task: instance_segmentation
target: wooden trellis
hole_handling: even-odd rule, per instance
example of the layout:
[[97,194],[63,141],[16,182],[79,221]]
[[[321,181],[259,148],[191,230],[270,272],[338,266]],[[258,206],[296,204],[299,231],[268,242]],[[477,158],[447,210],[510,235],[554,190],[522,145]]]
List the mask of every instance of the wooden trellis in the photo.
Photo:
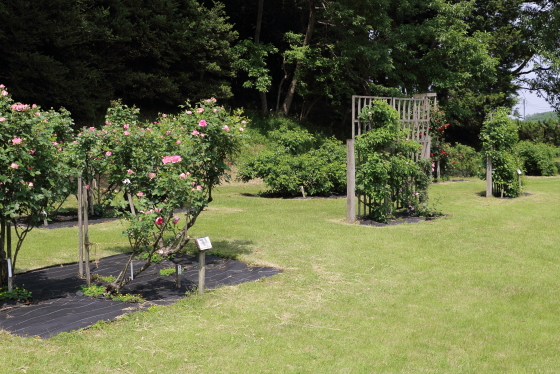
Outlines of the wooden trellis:
[[[417,94],[410,98],[381,97],[365,96],[352,96],[352,139],[347,140],[347,195],[348,199],[347,208],[347,221],[354,222],[356,218],[356,197],[358,202],[357,216],[366,216],[371,214],[372,198],[360,192],[355,190],[355,165],[360,162],[360,157],[354,157],[354,141],[355,137],[370,130],[370,125],[360,122],[358,118],[363,108],[378,100],[386,101],[392,107],[398,111],[402,126],[407,132],[409,138],[415,140],[421,144],[421,150],[414,154],[410,155],[413,161],[430,157],[431,139],[429,133],[430,118],[431,108],[437,108],[437,97],[435,93]],[[396,209],[400,209],[399,191],[392,191]]]

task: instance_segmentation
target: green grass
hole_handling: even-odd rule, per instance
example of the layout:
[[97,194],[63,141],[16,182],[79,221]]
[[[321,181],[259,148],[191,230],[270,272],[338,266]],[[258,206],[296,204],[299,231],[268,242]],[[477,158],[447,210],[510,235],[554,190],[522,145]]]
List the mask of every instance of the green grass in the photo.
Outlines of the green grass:
[[[252,264],[281,266],[283,273],[260,281],[211,290],[202,297],[192,296],[170,306],[151,308],[110,323],[98,323],[91,329],[58,335],[47,341],[0,335],[0,359],[5,372],[136,373],[484,373],[556,373],[560,365],[560,317],[559,268],[560,178],[527,178],[529,195],[516,199],[487,199],[478,195],[486,189],[482,180],[432,185],[429,192],[441,211],[451,215],[434,221],[377,228],[344,223],[346,203],[344,199],[283,200],[243,196],[257,193],[261,185],[237,185],[219,188],[209,209],[200,216],[190,237],[209,236],[216,250]],[[75,230],[57,231],[38,230],[31,233],[20,263],[23,269],[51,263],[56,259],[71,261],[76,251]],[[121,241],[118,224],[96,224],[91,235],[93,241]],[[102,247],[103,256],[120,250]]]

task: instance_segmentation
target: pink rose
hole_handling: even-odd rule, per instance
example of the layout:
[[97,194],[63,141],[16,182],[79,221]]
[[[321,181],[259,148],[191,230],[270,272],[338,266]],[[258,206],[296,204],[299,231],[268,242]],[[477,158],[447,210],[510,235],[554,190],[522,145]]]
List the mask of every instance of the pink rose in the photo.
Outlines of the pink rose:
[[240,127],[239,130],[241,132],[245,131],[244,130],[244,128]]
[[150,179],[153,179],[154,178],[156,174],[152,172],[153,173],[149,173],[149,175],[148,175]]
[[159,213],[163,210],[161,208],[155,208],[155,212]]
[[173,219],[173,221],[172,221],[175,226],[178,222],[179,222],[180,218],[181,217],[174,216]]
[[158,225],[162,225],[164,221],[162,217],[161,216],[157,218],[156,217],[155,224]]
[[128,126],[130,125],[127,124],[123,125],[124,130],[125,129],[128,129],[130,127]]
[[243,124],[246,124],[248,122],[244,120],[240,122]]
[[35,151],[36,150],[30,150],[29,153],[30,155],[34,155]]
[[21,139],[19,138],[16,138],[12,139],[12,142],[14,145],[19,144],[21,143]]
[[181,161],[183,159],[179,156],[175,155],[176,156],[166,156],[162,159],[162,163],[164,164],[171,163],[176,163]]
[[171,133],[172,132],[168,130],[167,132],[166,130],[166,135],[170,135]]
[[88,183],[87,185],[85,185],[86,190],[89,190],[90,186]]
[[229,132],[229,126],[225,125],[221,128],[227,132]]
[[201,127],[203,127],[207,126],[207,122],[205,120],[201,120],[199,123],[200,128]]
[[195,136],[199,135],[199,132],[197,130],[193,130],[191,134],[191,135]]
[[124,131],[124,135],[130,135],[130,132],[128,131]]
[[204,112],[204,108],[199,108],[198,107],[197,112],[200,113]]
[[104,154],[106,154],[106,156],[111,156],[112,154],[112,152],[108,151]]
[[142,197],[144,195],[143,192],[138,192],[137,195],[138,197]]
[[202,186],[198,185],[197,185],[196,189],[199,191],[203,190],[202,189]]
[[28,185],[29,187],[33,187],[35,185],[31,182],[29,182]]
[[7,96],[8,94],[8,92],[4,90],[1,91],[2,96]]
[[131,175],[132,174],[134,173],[133,170],[129,169],[128,168],[127,173]]
[[168,116],[166,114],[162,114],[162,117],[165,118]]
[[192,111],[188,111],[187,109],[186,114],[190,115],[191,113],[192,115]]
[[0,118],[0,122],[4,122],[6,119],[7,118],[1,117]]
[[16,163],[11,163],[10,167],[16,169],[18,169],[19,165]]
[[185,173],[182,173],[178,176],[181,176],[179,177],[184,179],[188,177],[187,176]]
[[181,141],[179,140],[176,141],[177,144],[181,144]]

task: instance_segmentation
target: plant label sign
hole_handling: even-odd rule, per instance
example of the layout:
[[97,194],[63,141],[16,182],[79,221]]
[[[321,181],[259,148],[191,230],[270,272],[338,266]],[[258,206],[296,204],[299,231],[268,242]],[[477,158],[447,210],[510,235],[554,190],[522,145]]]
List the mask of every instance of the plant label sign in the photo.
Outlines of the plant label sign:
[[195,239],[198,250],[202,252],[213,248],[212,247],[209,237],[201,237]]

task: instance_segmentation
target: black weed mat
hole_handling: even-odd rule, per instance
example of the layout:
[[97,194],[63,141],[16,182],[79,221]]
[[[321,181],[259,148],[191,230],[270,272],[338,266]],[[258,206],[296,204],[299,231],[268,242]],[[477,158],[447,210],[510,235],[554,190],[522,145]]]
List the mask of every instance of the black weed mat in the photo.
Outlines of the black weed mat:
[[[19,304],[12,301],[0,301],[0,328],[13,334],[23,336],[38,336],[42,338],[48,338],[61,332],[66,332],[87,327],[101,320],[112,320],[124,314],[142,309],[152,305],[165,305],[170,304],[185,296],[186,291],[191,291],[198,285],[198,257],[193,255],[179,255],[173,259],[154,264],[120,290],[122,294],[141,295],[147,302],[140,304],[132,304],[115,301],[105,298],[92,298],[81,296],[80,289],[86,282],[78,276],[78,263],[50,267],[19,274],[14,279],[14,284],[32,292],[33,298],[32,303],[28,305]],[[280,270],[270,267],[251,267],[239,261],[220,258],[212,255],[206,255],[206,288],[214,288],[224,285],[233,285],[256,280],[278,274]],[[125,253],[100,259],[97,263],[90,263],[91,273],[103,276],[117,276],[128,258]],[[175,275],[165,276],[160,275],[160,269],[173,268],[179,263],[184,269],[181,278],[181,288],[176,287]],[[136,270],[145,263],[141,260],[134,260],[133,265]]]

